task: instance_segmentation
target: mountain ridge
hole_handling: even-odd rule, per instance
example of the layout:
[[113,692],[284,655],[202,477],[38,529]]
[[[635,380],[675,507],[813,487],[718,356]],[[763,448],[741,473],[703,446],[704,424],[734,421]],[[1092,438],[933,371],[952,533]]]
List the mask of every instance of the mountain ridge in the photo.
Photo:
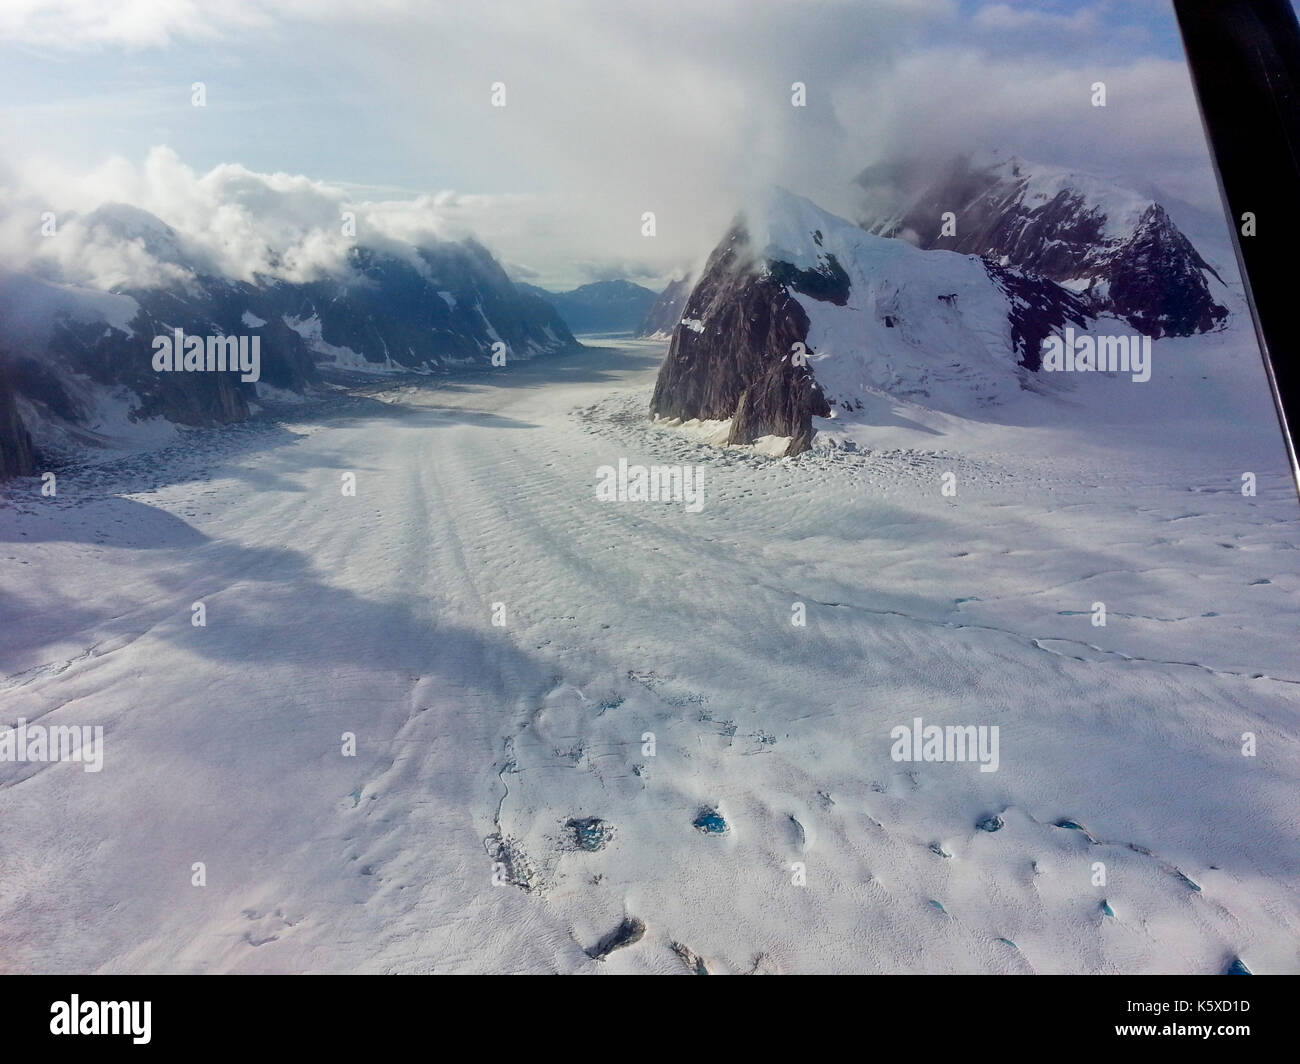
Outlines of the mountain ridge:
[[565,292],[554,292],[521,282],[516,282],[517,288],[545,301],[556,309],[572,333],[632,332],[643,319],[656,297],[654,291],[624,279],[591,282]]
[[673,420],[732,420],[727,443],[750,444],[765,436],[789,437],[785,455],[796,455],[812,446],[812,417],[852,417],[870,394],[882,392],[927,403],[952,413],[976,413],[1022,390],[1047,386],[1036,379],[1041,341],[1053,330],[1091,320],[1083,300],[1055,283],[975,256],[919,249],[904,241],[876,236],[792,193],[775,188],[757,210],[738,218],[709,259],[675,329],[650,404],[651,416]]
[[[1221,327],[1229,311],[1211,291],[1210,279],[1226,290],[1222,276],[1196,250],[1162,205],[1143,192],[1083,171],[1044,166],[998,152],[956,157],[925,176],[906,165],[867,168],[856,179],[867,200],[858,222],[872,234],[906,239],[926,250],[942,249],[977,255],[1053,280],[1080,295],[1096,314],[1114,314],[1150,337],[1191,335]],[[888,206],[889,194],[899,198]]]
[[[40,450],[96,439],[91,425],[115,418],[119,428],[154,418],[185,426],[219,425],[244,420],[268,388],[298,395],[320,387],[329,376],[401,372],[444,373],[491,365],[494,352],[513,359],[551,354],[577,346],[572,335],[552,306],[516,289],[492,254],[475,240],[404,245],[385,240],[351,246],[337,270],[304,282],[257,275],[252,282],[210,272],[204,257],[192,252],[182,234],[146,210],[110,203],[85,217],[94,234],[139,249],[146,284],[117,283],[109,291],[31,274],[0,274],[0,344],[21,419]],[[259,338],[261,380],[251,384],[221,372],[158,373],[153,369],[151,340],[179,328],[188,336],[245,336]],[[2,440],[9,453],[22,454],[21,440],[11,426]]]

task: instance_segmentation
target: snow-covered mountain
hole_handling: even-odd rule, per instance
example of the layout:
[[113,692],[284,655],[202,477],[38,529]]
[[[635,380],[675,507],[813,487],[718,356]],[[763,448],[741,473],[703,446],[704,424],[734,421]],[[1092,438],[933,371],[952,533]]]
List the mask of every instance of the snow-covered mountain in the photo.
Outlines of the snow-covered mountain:
[[869,167],[857,178],[866,198],[860,223],[873,234],[902,237],[926,249],[943,249],[982,256],[1058,282],[1081,296],[1094,313],[1121,316],[1141,333],[1154,337],[1190,335],[1219,327],[1227,316],[1225,283],[1174,223],[1165,207],[1146,194],[1095,175],[1032,163],[1012,155],[992,152],[948,161],[917,191],[910,191],[918,176],[916,169],[898,165]]
[[[259,395],[306,391],[328,373],[441,372],[490,364],[495,344],[504,344],[507,359],[528,358],[573,346],[573,337],[551,305],[516,289],[492,255],[476,241],[423,243],[418,247],[393,241],[351,248],[337,272],[305,283],[258,277],[252,282],[224,276],[176,230],[146,211],[111,203],[80,220],[89,244],[127,249],[140,265],[136,280],[117,284],[109,291],[68,283],[60,276],[0,273],[0,347],[17,407],[40,450],[140,436],[139,424],[154,418],[191,427],[244,420]],[[237,374],[214,372],[158,373],[153,366],[153,339],[180,329],[188,336],[257,337],[261,351],[258,381],[242,382]],[[19,437],[0,428],[0,444],[17,456],[21,451]]]
[[637,338],[656,338],[669,339],[681,318],[685,302],[691,291],[691,278],[689,274],[681,278],[670,281],[656,299],[635,332]]
[[882,392],[955,413],[975,412],[1027,387],[1035,387],[1042,339],[1068,324],[1083,325],[1088,319],[1088,304],[1056,283],[974,256],[918,249],[907,242],[876,236],[779,188],[749,217],[738,219],[711,257],[687,301],[651,398],[651,414],[667,419],[731,420],[728,443],[752,443],[764,436],[791,437],[786,454],[796,454],[812,445],[812,417],[842,416],[860,409],[869,393]]
[[519,283],[518,288],[542,299],[555,308],[572,333],[603,333],[632,332],[643,319],[656,297],[653,291],[635,283],[624,280],[606,280],[586,284],[565,292],[552,292],[532,285]]

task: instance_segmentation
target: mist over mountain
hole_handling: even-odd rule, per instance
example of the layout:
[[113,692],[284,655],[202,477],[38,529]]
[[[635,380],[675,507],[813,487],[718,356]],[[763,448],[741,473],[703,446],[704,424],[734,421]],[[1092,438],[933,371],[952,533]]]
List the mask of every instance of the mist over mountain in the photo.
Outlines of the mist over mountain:
[[814,417],[851,417],[874,389],[944,411],[975,413],[1035,384],[1041,340],[1066,324],[1084,325],[1091,311],[1078,296],[1049,280],[973,256],[924,251],[902,240],[875,236],[793,194],[777,188],[764,206],[737,220],[715,250],[687,298],[649,406],[655,417],[680,420],[731,420],[727,443],[749,444],[767,436],[790,439],[783,453],[794,456],[812,446]]
[[[1294,793],[1300,776],[1296,493],[1171,4],[1082,0],[658,0],[648,5],[592,0],[223,0],[219,3],[22,0],[0,9],[0,971],[80,980],[78,973],[1196,974],[1296,972],[1300,897]],[[915,993],[895,1024],[966,1011],[983,1030],[1000,996],[977,990],[956,1010]],[[1061,1006],[1047,999],[995,1025],[1047,1045]],[[1183,1017],[1101,1013],[1069,984],[1088,1029]],[[41,999],[6,1034],[41,1033]],[[177,1014],[159,1007],[158,1045],[176,1040]],[[232,1039],[257,1012],[228,1008]]]
[[[305,282],[255,273],[251,280],[211,272],[220,266],[198,243],[145,210],[112,203],[85,216],[76,229],[86,245],[112,247],[134,273],[107,290],[64,281],[50,262],[28,273],[0,272],[0,354],[14,402],[38,446],[56,453],[70,447],[128,442],[151,419],[187,426],[209,426],[247,419],[260,396],[301,395],[331,380],[407,372],[442,374],[493,366],[492,359],[527,359],[573,348],[573,336],[550,304],[515,287],[488,250],[472,239],[445,242],[426,235],[417,246],[386,239],[349,246],[335,267]],[[256,381],[228,372],[156,372],[153,338],[171,336],[178,328],[185,336],[256,338],[260,359]],[[11,469],[27,468],[25,445],[12,417],[0,424]]]

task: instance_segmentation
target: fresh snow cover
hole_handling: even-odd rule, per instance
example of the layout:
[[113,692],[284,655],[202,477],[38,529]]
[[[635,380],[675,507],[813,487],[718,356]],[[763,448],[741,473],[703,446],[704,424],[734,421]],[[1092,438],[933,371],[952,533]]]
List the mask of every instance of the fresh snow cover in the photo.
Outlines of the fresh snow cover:
[[[978,257],[939,250],[921,250],[902,240],[878,237],[792,193],[775,187],[754,215],[749,231],[753,245],[765,259],[787,262],[803,270],[826,269],[832,256],[848,276],[851,287],[846,307],[798,293],[794,294],[809,318],[809,363],[828,400],[852,404],[876,389],[955,413],[968,413],[1017,396],[1027,371],[1020,368],[1007,315],[1009,303]],[[1116,322],[1112,327],[1130,335],[1132,327]]]
[[488,318],[482,307],[481,303],[476,301],[475,308],[484,324],[487,335],[492,342],[500,342],[501,338]]
[[1080,170],[1026,162],[1017,156],[991,151],[977,155],[974,164],[977,168],[990,167],[1002,180],[1013,181],[1024,179],[1025,187],[1022,202],[1029,209],[1045,206],[1063,191],[1082,195],[1084,202],[1105,215],[1100,235],[1104,241],[1123,241],[1136,229],[1143,214],[1154,202],[1153,198],[1131,188],[1115,175],[1102,175]]
[[[827,269],[832,256],[850,280],[849,298],[844,306],[793,293],[809,317],[809,361],[817,382],[832,403],[832,419],[813,418],[823,447],[877,443],[880,425],[920,424],[942,434],[965,433],[963,418],[995,418],[1003,424],[1023,426],[1076,418],[1083,409],[1100,424],[1123,424],[1127,432],[1154,425],[1154,438],[1143,446],[1160,446],[1174,423],[1196,433],[1185,442],[1196,453],[1205,429],[1179,411],[1200,411],[1207,405],[1208,381],[1221,380],[1217,398],[1209,402],[1216,424],[1224,409],[1237,409],[1237,420],[1214,431],[1237,435],[1244,417],[1253,441],[1263,439],[1280,446],[1242,286],[1235,276],[1218,293],[1231,312],[1229,330],[1200,337],[1168,337],[1151,341],[1152,381],[1136,385],[1128,373],[1032,373],[1021,366],[1007,317],[1009,298],[990,277],[977,256],[917,248],[903,240],[878,237],[784,189],[771,188],[752,216],[750,239],[766,260],[787,262],[802,270]],[[1136,337],[1135,329],[1126,322],[1103,314],[1073,327],[1077,335]],[[1249,403],[1249,414],[1237,408],[1241,402]]]
[[80,375],[68,374],[62,378],[63,385],[85,412],[84,422],[72,423],[40,412],[26,396],[16,396],[15,400],[39,450],[52,458],[75,456],[79,463],[89,466],[121,460],[125,456],[149,453],[174,443],[187,429],[162,417],[140,418],[131,415],[139,400],[129,389],[107,387]]
[[698,441],[719,447],[729,446],[735,449],[752,450],[758,453],[774,456],[782,455],[790,443],[790,437],[773,435],[760,436],[751,444],[727,444],[733,419],[691,419],[667,418],[655,415],[651,419],[656,426],[670,427]]
[[299,334],[307,343],[310,350],[316,353],[327,357],[335,367],[372,373],[383,373],[391,371],[393,364],[388,358],[382,363],[370,362],[364,355],[345,345],[333,345],[324,340],[322,334],[322,324],[318,315],[314,314],[310,318],[302,319],[289,315],[282,315],[285,324]]
[[260,318],[249,310],[245,310],[241,316],[241,320],[247,327],[254,328],[259,328],[267,324],[266,320]]
[[295,403],[300,404],[310,402],[312,398],[303,394],[274,386],[264,381],[257,381],[253,386],[257,396],[261,399],[285,403]]
[[730,433],[732,419],[704,419],[694,418],[690,419],[670,418],[652,415],[653,424],[675,428],[699,441],[718,446],[725,446]]
[[[1023,392],[1002,407],[961,414],[879,393],[846,438],[790,460],[718,447],[645,417],[663,343],[633,342],[446,382],[397,383],[221,430],[196,430],[164,453],[60,477],[57,498],[41,498],[38,480],[12,481],[0,497],[0,720],[104,726],[104,765],[0,763],[6,829],[0,837],[0,969],[18,972],[686,972],[685,955],[723,972],[1221,972],[1234,954],[1260,973],[1296,971],[1300,905],[1293,787],[1300,767],[1296,502],[1249,328],[1157,343],[1149,383],[1083,376],[1062,396]],[[890,729],[923,722],[1000,726],[1000,768],[892,761]],[[700,470],[705,505],[599,502],[596,468],[619,460]],[[630,915],[646,923],[644,939],[597,962],[586,952]],[[609,826],[595,852],[576,846],[567,822],[594,816]],[[713,809],[728,830],[708,835],[691,825]],[[1258,757],[1241,756],[1242,733],[1257,735]],[[1245,470],[1258,475],[1258,496],[1240,494]],[[356,497],[339,492],[344,471],[356,472]],[[1089,623],[1095,601],[1107,604],[1107,626]],[[191,625],[193,603],[205,603],[207,627]],[[356,735],[356,757],[340,756],[344,733]]]

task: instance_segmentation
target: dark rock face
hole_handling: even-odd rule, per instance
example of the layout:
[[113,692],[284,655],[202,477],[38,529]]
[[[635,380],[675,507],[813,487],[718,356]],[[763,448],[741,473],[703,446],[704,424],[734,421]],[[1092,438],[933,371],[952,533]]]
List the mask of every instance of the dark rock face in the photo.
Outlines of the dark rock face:
[[1227,318],[1228,310],[1211,299],[1204,273],[1208,272],[1221,281],[1158,204],[1153,204],[1144,215],[1132,238],[1117,251],[1110,261],[1109,303],[1113,311],[1130,322],[1141,333],[1155,337],[1166,335],[1180,336],[1210,331]]
[[[142,312],[130,324],[136,335],[130,342],[135,347],[142,347],[149,353],[145,363],[150,375],[155,375],[151,365],[153,337],[167,332],[169,327],[182,327],[188,335],[260,336],[260,380],[279,388],[299,392],[318,380],[315,361],[302,337],[284,323],[276,289],[202,275],[188,290],[158,289],[131,289],[123,292],[136,300]],[[265,323],[252,327],[243,319],[246,312]],[[219,376],[218,374],[156,374],[160,376]],[[255,393],[250,386],[240,386],[249,400]],[[212,423],[233,419],[217,417]]]
[[[978,413],[1025,389],[1039,389],[1031,375],[1041,368],[1042,341],[1071,324],[1086,329],[1092,317],[1088,301],[1051,280],[979,257],[934,253],[863,233],[861,229],[784,190],[776,190],[754,232],[767,232],[760,254],[746,222],[738,219],[713,253],[687,300],[656,383],[649,410],[658,418],[731,420],[727,444],[751,444],[763,436],[789,437],[785,455],[796,455],[812,447],[814,417],[847,416],[863,411],[865,395],[885,393],[959,414]],[[818,351],[808,347],[810,332],[817,338]]]
[[792,436],[786,454],[797,454],[811,447],[812,415],[827,416],[831,410],[808,368],[792,361],[793,344],[806,341],[810,321],[788,290],[805,291],[808,286],[834,294],[838,281],[833,269],[825,274],[789,268],[778,277],[765,264],[754,262],[743,222],[736,223],[712,255],[688,299],[654,389],[650,409],[658,417],[688,419],[733,419],[728,443],[748,444],[765,435]]
[[[1214,329],[1229,313],[1211,294],[1208,277],[1222,283],[1158,203],[1150,203],[1126,232],[1115,232],[1119,219],[1108,219],[1108,208],[1067,184],[1044,203],[1030,195],[1033,165],[1012,158],[985,168],[962,159],[950,162],[897,216],[863,218],[864,229],[883,236],[913,235],[919,247],[980,255],[1054,281],[1086,282],[1080,294],[1092,315],[1109,313],[1125,319],[1138,331],[1151,337],[1188,335]],[[956,235],[943,236],[943,213],[956,214]],[[868,189],[882,176],[873,169],[863,173],[858,182]]]
[[[130,325],[133,335],[99,321],[82,321],[67,317],[54,321],[44,348],[18,360],[18,385],[44,414],[51,413],[75,424],[88,415],[70,378],[80,375],[110,390],[124,387],[135,394],[131,415],[139,420],[159,416],[186,426],[211,426],[246,419],[253,388],[240,382],[237,373],[157,373],[153,368],[153,338],[181,327],[187,335],[246,334],[237,312],[232,321],[211,291],[179,293],[161,290],[124,293],[136,298],[140,306]],[[263,380],[278,376],[275,364],[296,361],[315,377],[300,338],[294,336],[283,349],[262,342],[261,359]]]
[[387,359],[404,368],[436,368],[462,361],[489,364],[494,342],[505,342],[509,359],[573,346],[574,338],[554,308],[536,297],[519,291],[488,251],[473,241],[419,249],[414,262],[360,247],[352,250],[349,263],[353,272],[345,278],[276,286],[275,301],[283,313],[302,323],[317,317],[324,342],[337,347],[349,347],[370,362],[384,364]]
[[31,438],[18,412],[6,367],[0,361],[0,482],[13,477],[34,475],[37,471],[37,458]]
[[1020,365],[1036,372],[1041,368],[1042,343],[1049,335],[1056,334],[1067,324],[1086,327],[1088,320],[1088,305],[1082,300],[1055,283],[985,260],[985,267],[990,276],[1006,295],[1010,306],[1009,315],[1013,345],[1020,355]]
[[641,940],[646,932],[646,923],[635,917],[626,917],[617,928],[608,934],[594,947],[587,951],[592,959],[602,961],[615,950],[632,945]]
[[671,281],[659,295],[636,330],[635,336],[641,338],[656,336],[670,336],[683,316],[684,307],[692,289],[690,275]]
[[569,330],[575,333],[625,333],[635,331],[656,298],[654,292],[640,285],[624,280],[609,280],[590,283],[566,292],[551,292],[531,285],[517,284],[518,289],[539,298],[554,307]]
[[[848,276],[833,254],[826,256],[824,263],[816,269],[800,269],[789,263],[778,261],[768,263],[769,273],[774,281],[817,300],[843,306],[847,303],[850,291],[850,282]],[[821,233],[816,232],[814,237],[820,245]]]

